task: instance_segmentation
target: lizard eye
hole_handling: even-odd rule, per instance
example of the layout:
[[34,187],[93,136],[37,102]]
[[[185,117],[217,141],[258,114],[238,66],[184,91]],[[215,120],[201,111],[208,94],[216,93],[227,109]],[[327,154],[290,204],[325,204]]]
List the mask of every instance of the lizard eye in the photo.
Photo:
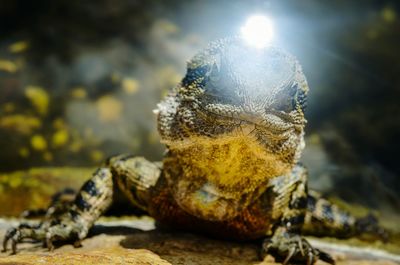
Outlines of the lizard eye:
[[292,111],[296,109],[297,101],[298,86],[299,85],[295,84],[286,87],[276,95],[276,99],[274,103],[271,107],[275,110],[279,111],[283,111],[287,113]]
[[305,110],[307,105],[307,96],[305,92],[301,87],[300,89],[298,84],[294,84],[285,88],[280,92],[276,95],[276,100],[272,106],[271,107],[276,110],[279,111],[283,111],[287,113],[288,113],[299,108],[304,113]]

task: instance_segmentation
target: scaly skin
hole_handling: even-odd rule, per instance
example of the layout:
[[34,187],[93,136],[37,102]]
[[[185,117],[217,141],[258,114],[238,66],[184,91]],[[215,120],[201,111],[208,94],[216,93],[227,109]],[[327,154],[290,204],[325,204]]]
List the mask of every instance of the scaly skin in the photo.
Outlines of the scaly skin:
[[72,240],[78,246],[95,221],[111,204],[114,190],[121,190],[133,205],[143,210],[160,222],[183,229],[205,233],[218,237],[249,240],[264,237],[262,250],[273,255],[285,264],[289,262],[312,264],[319,259],[333,264],[334,260],[326,253],[312,247],[301,235],[302,231],[310,234],[346,237],[356,236],[364,232],[385,235],[372,218],[356,219],[307,189],[307,171],[298,162],[304,143],[305,109],[308,86],[299,64],[291,55],[275,47],[256,49],[246,46],[240,38],[231,38],[215,42],[198,54],[188,63],[186,75],[182,81],[157,107],[158,129],[167,152],[162,162],[151,163],[143,158],[121,155],[108,160],[81,189],[74,200],[61,213],[51,207],[45,220],[37,225],[23,224],[8,231],[3,243],[5,251],[10,239],[15,253],[17,243],[28,237],[44,241],[49,249],[53,248],[53,240]]

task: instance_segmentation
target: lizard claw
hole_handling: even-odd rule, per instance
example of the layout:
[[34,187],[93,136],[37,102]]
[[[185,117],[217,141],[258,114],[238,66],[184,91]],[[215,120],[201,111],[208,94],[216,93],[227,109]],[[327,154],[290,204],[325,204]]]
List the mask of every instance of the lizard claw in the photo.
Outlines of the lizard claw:
[[281,264],[285,265],[288,264],[288,263],[292,257],[295,253],[296,249],[294,247],[290,249],[288,254],[283,263]]
[[7,231],[3,241],[3,248],[2,252],[6,252],[7,250],[7,246],[9,241],[11,241],[12,254],[16,254],[17,250],[17,242],[18,244],[21,240],[21,234],[18,228],[11,228],[8,230]]
[[268,252],[272,254],[277,260],[281,261],[283,260],[282,264],[285,265],[289,264],[289,262],[293,262],[301,264],[313,265],[318,260],[326,262],[330,264],[335,264],[334,260],[329,254],[322,251],[318,249],[312,247],[308,241],[299,235],[287,234],[279,234],[275,235],[271,238],[265,240],[263,246],[264,252]]
[[53,244],[53,239],[50,233],[48,231],[46,234],[45,246],[47,247],[48,251],[52,252],[54,249],[55,248]]
[[83,238],[82,234],[86,235],[88,230],[83,227],[79,226],[72,223],[61,223],[54,221],[46,221],[48,222],[43,222],[36,225],[32,225],[25,223],[21,224],[17,227],[12,228],[8,229],[4,237],[3,242],[3,247],[2,252],[7,252],[8,243],[11,242],[11,246],[12,254],[16,254],[17,250],[17,244],[21,242],[25,239],[30,239],[36,241],[42,241],[45,247],[50,251],[54,250],[55,247],[53,243],[55,241],[63,241],[74,240],[76,246],[79,247],[81,238],[79,236],[80,234]]

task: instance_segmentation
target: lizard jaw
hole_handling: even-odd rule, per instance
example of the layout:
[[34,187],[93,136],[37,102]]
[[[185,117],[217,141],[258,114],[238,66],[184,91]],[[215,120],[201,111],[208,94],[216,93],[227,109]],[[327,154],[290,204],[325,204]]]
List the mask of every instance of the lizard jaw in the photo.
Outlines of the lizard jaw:
[[302,118],[303,119],[296,119],[296,112],[291,113],[287,113],[280,111],[266,109],[262,111],[243,110],[243,108],[225,104],[217,104],[208,104],[203,107],[201,111],[207,116],[210,114],[224,120],[231,119],[235,121],[244,122],[249,124],[253,124],[260,129],[274,133],[279,134],[283,133],[292,129],[299,131],[303,130],[306,120]]

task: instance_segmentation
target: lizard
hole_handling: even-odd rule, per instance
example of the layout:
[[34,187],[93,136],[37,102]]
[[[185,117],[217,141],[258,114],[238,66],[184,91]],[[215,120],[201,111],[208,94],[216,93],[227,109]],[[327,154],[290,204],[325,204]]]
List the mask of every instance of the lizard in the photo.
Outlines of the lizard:
[[309,87],[301,66],[295,57],[283,49],[270,45],[261,49],[250,47],[239,37],[231,37],[215,41],[194,56],[187,64],[187,73],[181,81],[157,106],[156,110],[158,131],[162,142],[167,148],[162,162],[152,162],[140,156],[119,155],[109,158],[82,187],[72,202],[60,210],[50,207],[44,220],[36,225],[23,223],[8,230],[3,241],[3,251],[7,250],[8,242],[11,241],[12,252],[16,253],[18,243],[27,238],[42,241],[49,250],[53,250],[55,241],[69,241],[79,246],[95,222],[111,205],[116,192],[124,194],[133,206],[142,210],[162,224],[225,239],[242,240],[262,240],[261,252],[270,254],[283,263],[313,264],[319,259],[331,264],[336,263],[329,254],[312,246],[303,235],[332,236],[346,238],[368,233],[381,236],[385,233],[372,216],[356,218],[328,201],[312,190],[308,190],[306,168],[298,161],[305,146],[304,131],[306,123],[305,112]]

